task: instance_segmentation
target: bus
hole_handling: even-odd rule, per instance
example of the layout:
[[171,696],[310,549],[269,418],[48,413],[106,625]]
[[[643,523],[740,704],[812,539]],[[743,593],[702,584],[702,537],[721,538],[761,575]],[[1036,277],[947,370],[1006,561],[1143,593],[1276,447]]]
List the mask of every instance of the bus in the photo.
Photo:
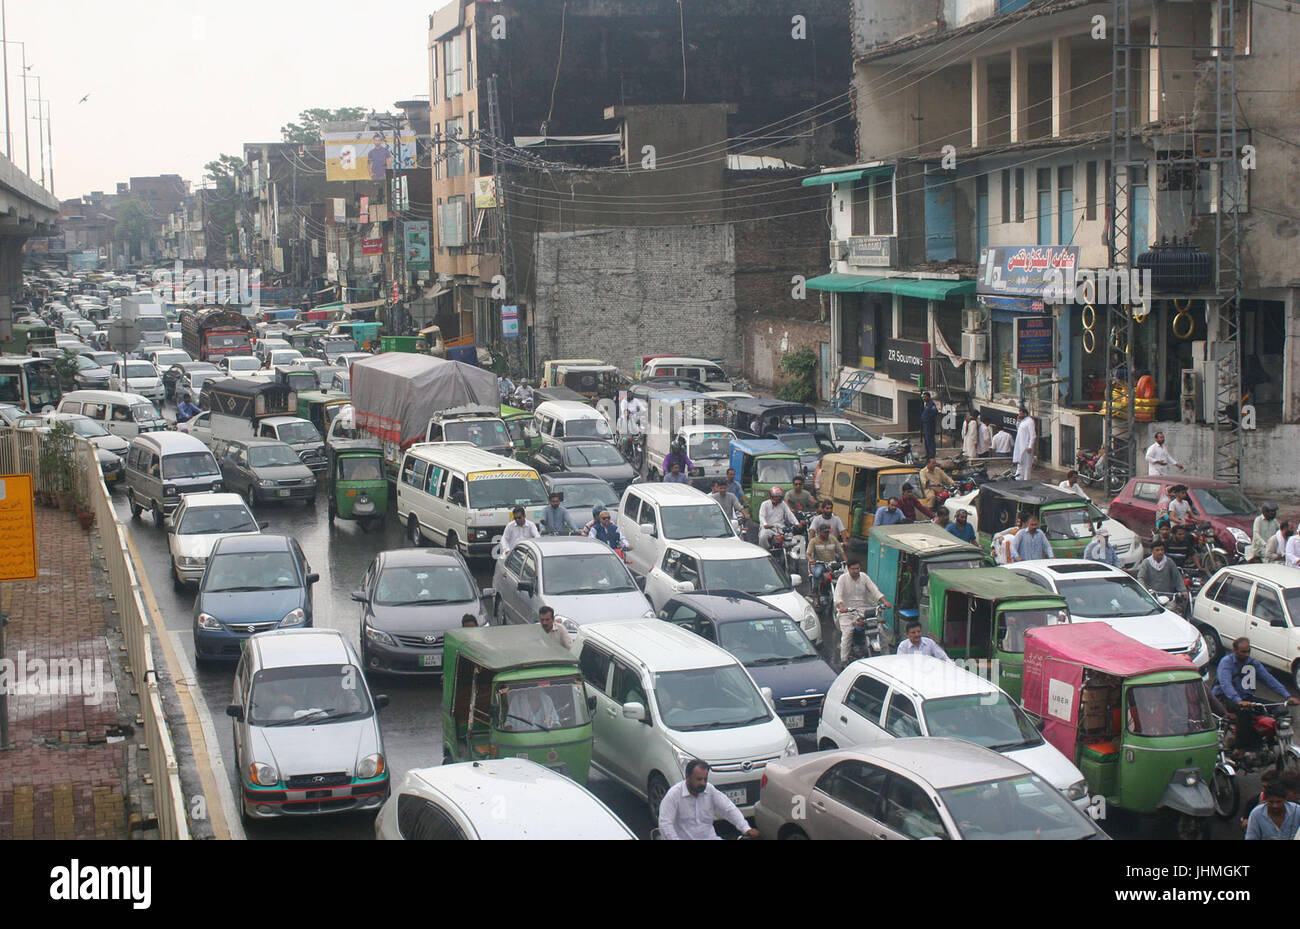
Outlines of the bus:
[[60,380],[54,362],[48,359],[6,355],[0,355],[0,404],[13,404],[31,413],[52,412],[62,398]]

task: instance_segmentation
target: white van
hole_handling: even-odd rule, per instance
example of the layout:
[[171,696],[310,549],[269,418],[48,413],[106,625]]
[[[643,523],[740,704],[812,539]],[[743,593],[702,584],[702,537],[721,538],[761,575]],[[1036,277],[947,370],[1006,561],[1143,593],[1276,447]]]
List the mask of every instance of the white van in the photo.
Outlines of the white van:
[[588,691],[598,703],[593,715],[593,767],[646,800],[656,821],[660,804],[669,787],[683,780],[686,762],[698,757],[711,765],[709,782],[731,799],[744,815],[752,815],[766,764],[798,754],[796,743],[774,711],[771,689],[760,689],[738,659],[702,637],[669,623],[653,619],[581,626],[573,644]]
[[576,401],[549,401],[538,406],[534,412],[534,422],[539,434],[559,438],[585,438],[613,441],[613,434],[609,422],[603,413],[584,403]]
[[712,497],[688,485],[675,483],[645,483],[631,486],[624,493],[614,518],[621,535],[632,545],[626,554],[629,567],[638,575],[645,576],[660,562],[667,542],[708,538],[737,539],[732,522]]
[[64,394],[57,412],[84,415],[96,421],[110,433],[129,440],[140,434],[167,430],[169,425],[149,399],[138,394],[115,391],[82,390]]
[[703,358],[666,356],[653,359],[644,364],[641,374],[641,379],[656,377],[687,377],[702,382],[711,390],[730,391],[734,385],[720,365]]
[[110,369],[109,386],[111,390],[127,392],[141,395],[158,404],[162,404],[166,398],[164,386],[157,366],[152,361],[125,359],[114,363]]
[[428,443],[412,446],[404,456],[397,480],[397,515],[412,545],[421,546],[429,539],[470,557],[489,557],[511,519],[510,510],[523,505],[530,520],[537,521],[549,498],[537,472],[527,465],[483,451],[470,443]]

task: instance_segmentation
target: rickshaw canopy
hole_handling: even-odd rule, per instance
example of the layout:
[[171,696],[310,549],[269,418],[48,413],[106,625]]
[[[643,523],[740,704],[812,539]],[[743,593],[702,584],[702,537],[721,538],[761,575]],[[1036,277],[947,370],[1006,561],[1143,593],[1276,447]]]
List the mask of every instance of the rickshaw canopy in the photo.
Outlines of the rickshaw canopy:
[[957,592],[996,604],[1009,600],[1060,600],[1063,610],[1066,604],[1062,598],[1003,567],[990,567],[950,570],[935,570],[930,573],[931,584],[940,584],[950,592]]
[[577,658],[542,629],[539,625],[528,625],[454,629],[446,633],[444,643],[449,665],[453,654],[493,672],[560,665],[570,665],[577,669]]
[[1038,482],[1012,480],[989,482],[981,485],[977,497],[978,531],[990,535],[1015,524],[1020,507],[1029,507],[1036,511],[1044,506],[1058,504],[1071,504],[1077,506],[1086,506],[1088,501],[1075,494]]
[[872,527],[871,540],[882,546],[889,547],[920,557],[928,557],[950,553],[982,554],[978,548],[957,538],[949,532],[930,522]]
[[1184,657],[1171,654],[1144,644],[1120,632],[1102,621],[1035,628],[1026,632],[1026,695],[1032,673],[1041,674],[1045,665],[1073,665],[1090,668],[1119,678],[1129,678],[1162,671],[1195,671],[1194,666]]

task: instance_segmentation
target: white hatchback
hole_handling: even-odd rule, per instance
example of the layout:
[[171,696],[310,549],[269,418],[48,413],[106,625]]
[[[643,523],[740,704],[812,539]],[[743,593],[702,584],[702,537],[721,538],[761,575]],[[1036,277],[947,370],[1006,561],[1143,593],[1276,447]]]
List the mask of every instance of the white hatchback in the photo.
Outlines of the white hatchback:
[[269,525],[257,521],[242,498],[235,493],[199,493],[184,496],[176,511],[166,519],[173,583],[177,589],[198,584],[204,573],[207,561],[218,541],[228,536],[259,533]]

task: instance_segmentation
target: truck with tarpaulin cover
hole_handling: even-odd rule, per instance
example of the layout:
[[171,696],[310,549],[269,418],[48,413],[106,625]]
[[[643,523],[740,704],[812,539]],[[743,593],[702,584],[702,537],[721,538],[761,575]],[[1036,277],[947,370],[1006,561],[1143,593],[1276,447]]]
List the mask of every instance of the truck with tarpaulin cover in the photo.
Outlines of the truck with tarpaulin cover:
[[224,356],[250,354],[253,329],[252,321],[237,310],[219,307],[210,307],[183,311],[181,319],[183,348],[194,360],[215,363]]
[[496,376],[489,371],[459,362],[406,353],[387,353],[356,361],[351,369],[352,422],[359,436],[371,436],[383,446],[388,479],[395,481],[405,448],[415,443],[425,441],[430,423],[436,414],[456,407],[477,406],[498,407],[500,401]]

